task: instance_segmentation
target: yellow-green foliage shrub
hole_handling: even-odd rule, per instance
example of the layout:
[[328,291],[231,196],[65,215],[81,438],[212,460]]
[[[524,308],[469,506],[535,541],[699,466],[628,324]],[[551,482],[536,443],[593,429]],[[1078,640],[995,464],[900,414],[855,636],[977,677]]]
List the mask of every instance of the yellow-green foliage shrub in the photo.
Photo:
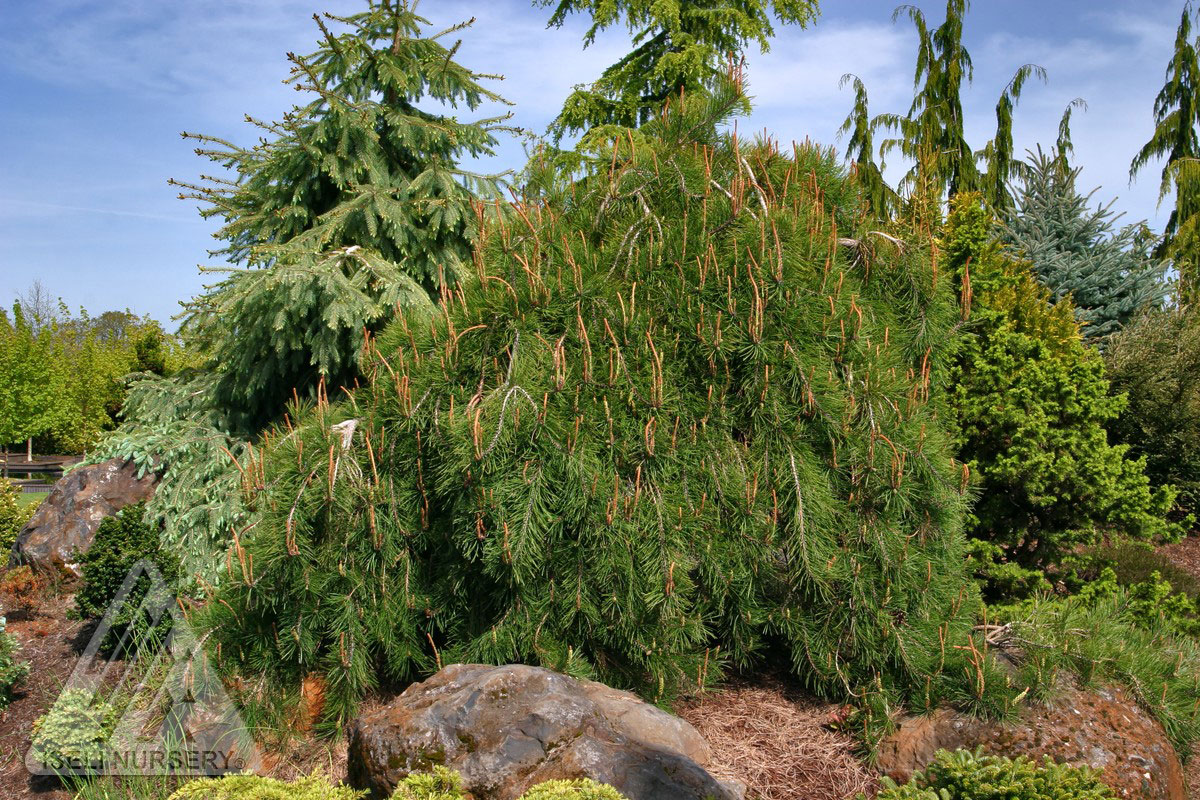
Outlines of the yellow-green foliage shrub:
[[[462,800],[465,796],[461,784],[461,778],[455,771],[437,765],[430,773],[411,773],[397,788],[391,800]],[[627,800],[615,788],[585,778],[572,780],[554,780],[545,782],[533,787],[523,794],[519,800]]]
[[1037,800],[1106,800],[1117,797],[1110,788],[1099,781],[1099,772],[1085,767],[1073,767],[1054,763],[1048,757],[1041,765],[1022,756],[1015,760],[963,750],[951,753],[942,749],[925,771],[916,773],[908,784],[899,786],[885,777],[882,790],[876,800],[998,800],[1002,798]]
[[[334,786],[326,776],[316,773],[308,777],[289,782],[251,775],[238,775],[192,781],[173,793],[168,800],[359,800],[368,794],[345,786]],[[465,800],[460,774],[439,765],[430,772],[412,773],[403,780],[392,796],[392,800]],[[612,787],[586,779],[549,781],[531,788],[519,800],[627,800]]]
[[432,772],[410,773],[397,788],[391,800],[461,800],[464,796],[461,786],[461,778],[458,773],[441,766],[435,766]]
[[968,520],[976,571],[982,577],[989,602],[1022,597],[1049,587],[1044,572],[1058,568],[1079,545],[1095,545],[1105,531],[1119,530],[1133,538],[1147,540],[1181,535],[1182,529],[1166,520],[1175,496],[1173,488],[1151,486],[1144,459],[1131,458],[1128,445],[1109,445],[1105,426],[1125,408],[1126,398],[1111,393],[1102,357],[1082,341],[1069,298],[1052,304],[1048,291],[1035,280],[1031,267],[1002,250],[994,236],[994,223],[977,195],[958,194],[941,238],[944,262],[958,279],[964,321],[950,382],[959,457],[967,463],[979,495]]
[[20,531],[32,516],[36,507],[35,505],[22,506],[19,501],[21,492],[18,486],[11,480],[0,478],[0,556],[6,561],[7,555],[12,548]]
[[31,740],[33,757],[45,768],[60,773],[87,771],[103,764],[107,751],[107,744],[118,719],[116,708],[89,691],[81,689],[66,689],[48,712],[34,721]]
[[546,782],[532,788],[522,796],[519,800],[627,800],[614,787],[584,778],[576,780],[556,780]]
[[252,775],[233,775],[220,778],[195,780],[185,785],[172,794],[169,800],[358,800],[367,794],[344,786],[335,786],[324,776],[318,773],[288,782]]

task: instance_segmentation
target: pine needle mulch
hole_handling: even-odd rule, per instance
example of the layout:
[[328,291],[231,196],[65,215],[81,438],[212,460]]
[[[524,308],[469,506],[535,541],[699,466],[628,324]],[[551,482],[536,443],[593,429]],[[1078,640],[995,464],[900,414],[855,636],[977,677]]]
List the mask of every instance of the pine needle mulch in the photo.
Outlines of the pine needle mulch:
[[838,717],[839,707],[817,701],[773,679],[763,678],[751,683],[739,683],[678,703],[676,712],[695,727],[711,747],[710,773],[721,780],[738,780],[747,785],[746,800],[848,800],[861,792],[872,798],[878,788],[875,775],[854,755],[855,743],[848,735],[831,730],[826,726]]
[[1177,566],[1189,572],[1200,580],[1200,534],[1194,533],[1174,544],[1165,545],[1157,549],[1159,553],[1169,558]]

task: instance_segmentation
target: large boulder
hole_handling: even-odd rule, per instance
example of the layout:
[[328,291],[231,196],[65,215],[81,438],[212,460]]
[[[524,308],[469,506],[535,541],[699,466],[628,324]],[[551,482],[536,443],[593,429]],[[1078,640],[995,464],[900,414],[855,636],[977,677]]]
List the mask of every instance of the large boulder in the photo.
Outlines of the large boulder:
[[631,695],[591,681],[579,681],[547,669],[525,666],[452,665],[407,690],[387,706],[356,719],[350,730],[348,781],[355,788],[368,789],[376,800],[388,798],[405,775],[441,764],[460,772],[473,800],[515,800],[533,785],[549,780],[588,777],[614,786],[631,800],[735,800],[742,795],[737,787],[720,783],[700,766],[708,761],[708,746],[691,725]]
[[1054,761],[1102,769],[1102,780],[1116,791],[1118,797],[1142,800],[1187,800],[1181,763],[1162,727],[1121,688],[1082,689],[1066,688],[1051,705],[1027,705],[1017,721],[1010,724],[988,722],[946,710],[929,715],[902,720],[896,732],[882,742],[877,751],[877,769],[900,783],[931,762],[938,749],[983,748],[987,753],[1012,757],[1025,755],[1039,761],[1048,754]]
[[158,478],[152,471],[139,478],[137,467],[131,462],[114,459],[102,463],[78,467],[56,482],[48,496],[19,534],[9,558],[10,567],[29,563],[35,570],[79,576],[78,555],[87,551],[102,520],[125,507],[145,500],[153,494]]

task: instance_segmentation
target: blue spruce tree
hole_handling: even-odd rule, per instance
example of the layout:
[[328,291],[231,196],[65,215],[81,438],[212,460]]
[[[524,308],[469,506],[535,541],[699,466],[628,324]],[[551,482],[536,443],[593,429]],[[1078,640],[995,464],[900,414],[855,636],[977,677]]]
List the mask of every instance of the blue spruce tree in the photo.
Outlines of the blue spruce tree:
[[1112,204],[1091,206],[1094,191],[1084,196],[1077,189],[1078,168],[1070,168],[1063,159],[1043,153],[1040,148],[1028,160],[1022,183],[1018,189],[1015,206],[1004,221],[1002,238],[1032,264],[1039,281],[1050,290],[1053,302],[1072,296],[1085,339],[1095,344],[1121,329],[1140,309],[1160,304],[1166,290],[1162,277],[1166,265],[1149,254],[1151,241],[1143,222],[1117,228],[1120,215],[1112,212]]

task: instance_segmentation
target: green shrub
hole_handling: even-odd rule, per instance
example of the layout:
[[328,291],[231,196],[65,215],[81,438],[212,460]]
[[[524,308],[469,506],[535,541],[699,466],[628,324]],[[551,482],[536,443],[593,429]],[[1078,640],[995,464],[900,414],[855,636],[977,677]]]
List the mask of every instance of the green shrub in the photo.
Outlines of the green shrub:
[[[1171,582],[1167,581],[1156,571],[1151,574],[1148,580],[1130,585],[1124,589],[1131,618],[1144,626],[1161,622],[1180,634],[1196,636],[1200,634],[1200,617],[1195,602],[1186,594],[1174,592]],[[1079,594],[1084,603],[1094,603],[1104,598],[1120,596],[1122,588],[1113,569],[1106,566],[1097,579],[1084,585]]]
[[178,582],[180,571],[178,556],[161,545],[159,531],[143,521],[145,506],[139,503],[101,521],[91,546],[81,559],[81,583],[76,596],[76,611],[84,619],[100,619],[105,617],[135,565],[144,560],[152,562],[162,575],[166,586],[155,586],[150,575],[143,574],[133,583],[124,602],[111,619],[112,626],[101,645],[105,652],[132,653],[143,647],[154,647],[170,631],[172,616],[163,612],[156,620],[155,615],[172,602],[172,597],[158,596]]
[[608,785],[598,783],[589,779],[578,779],[576,780],[560,780],[548,781],[532,788],[523,795],[519,800],[627,800],[616,789]]
[[10,479],[0,478],[0,563],[5,563],[20,531],[32,516],[36,509],[35,504],[23,505],[20,501],[21,489]]
[[978,600],[964,570],[964,486],[945,429],[944,387],[956,312],[951,284],[919,237],[900,229],[883,237],[859,216],[855,190],[830,152],[807,146],[786,154],[715,132],[715,123],[739,100],[727,89],[720,98],[696,97],[686,109],[583,152],[575,180],[537,163],[527,203],[483,232],[474,274],[432,316],[404,315],[369,351],[364,385],[342,404],[319,403],[271,438],[255,525],[229,552],[229,575],[204,613],[226,668],[294,687],[314,668],[327,679],[326,723],[343,722],[372,685],[413,679],[449,662],[531,663],[638,689],[653,699],[716,677],[724,664],[750,665],[778,658],[817,693],[842,700],[880,694],[880,709],[902,703],[936,705],[973,656],[966,644]]
[[391,800],[462,800],[464,796],[461,784],[461,777],[457,772],[441,766],[435,766],[431,772],[422,772],[410,773],[397,787]]
[[1179,491],[1178,504],[1183,513],[1200,513],[1200,308],[1185,306],[1146,314],[1109,341],[1105,351],[1105,359],[1114,391],[1126,394],[1129,402],[1117,417],[1108,423],[1115,440],[1126,443],[1133,458],[1145,458],[1147,472],[1157,484],[1174,484]]
[[0,615],[0,712],[4,711],[13,700],[15,688],[26,678],[29,672],[29,667],[28,663],[16,660],[20,645],[14,637],[6,632],[6,619]]
[[951,383],[961,457],[968,462],[980,494],[969,519],[970,534],[983,543],[973,551],[990,600],[1023,596],[1045,587],[1045,571],[1057,568],[1076,546],[1095,543],[1105,531],[1116,529],[1139,539],[1179,536],[1183,530],[1165,519],[1175,500],[1171,487],[1151,488],[1143,460],[1130,458],[1127,445],[1109,445],[1105,425],[1124,409],[1124,398],[1111,394],[1100,355],[1082,342],[1069,298],[1052,305],[1047,290],[1035,281],[1029,265],[1009,257],[995,241],[993,223],[976,195],[961,194],[955,198],[942,241],[949,268],[957,274],[967,331],[960,341]]
[[[443,766],[435,766],[432,772],[409,774],[397,788],[390,800],[462,800],[465,796],[459,774]],[[584,778],[572,780],[552,780],[534,786],[522,795],[518,800],[626,800],[617,790],[610,786]]]
[[107,751],[106,745],[118,720],[117,710],[109,703],[92,692],[81,689],[67,689],[58,698],[48,712],[34,721],[31,739],[31,752],[35,760],[51,771],[69,773],[94,770],[103,764]]
[[1054,763],[1048,756],[1042,765],[1023,757],[1011,759],[962,750],[951,753],[942,749],[936,754],[935,759],[924,771],[915,773],[908,784],[900,787],[888,778],[882,779],[883,787],[876,800],[998,800],[1005,798],[1029,800],[1108,800],[1117,798],[1115,793],[1099,780],[1099,772],[1085,767],[1073,767]]
[[315,773],[310,776],[287,782],[253,775],[234,775],[213,779],[200,779],[187,783],[170,796],[169,800],[359,800],[367,794],[344,786],[334,786],[323,774]]
[[1021,653],[1017,675],[1012,679],[1015,688],[1039,700],[1052,698],[1063,676],[1075,677],[1084,687],[1124,686],[1136,702],[1159,721],[1178,752],[1187,755],[1193,742],[1200,740],[1200,706],[1196,703],[1200,677],[1200,642],[1193,636],[1181,635],[1163,615],[1146,615],[1144,601],[1125,588],[1111,594],[1097,597],[1075,596],[1063,599],[1034,598],[1016,606],[988,609],[992,622],[1011,624],[1011,633]]
[[1158,573],[1162,579],[1170,583],[1175,591],[1185,594],[1194,600],[1200,599],[1200,579],[1146,542],[1132,541],[1119,541],[1086,550],[1077,558],[1069,562],[1076,575],[1076,581],[1085,582],[1097,578],[1105,567],[1111,568],[1115,574],[1117,583],[1122,586],[1129,586],[1150,581],[1153,574]]

